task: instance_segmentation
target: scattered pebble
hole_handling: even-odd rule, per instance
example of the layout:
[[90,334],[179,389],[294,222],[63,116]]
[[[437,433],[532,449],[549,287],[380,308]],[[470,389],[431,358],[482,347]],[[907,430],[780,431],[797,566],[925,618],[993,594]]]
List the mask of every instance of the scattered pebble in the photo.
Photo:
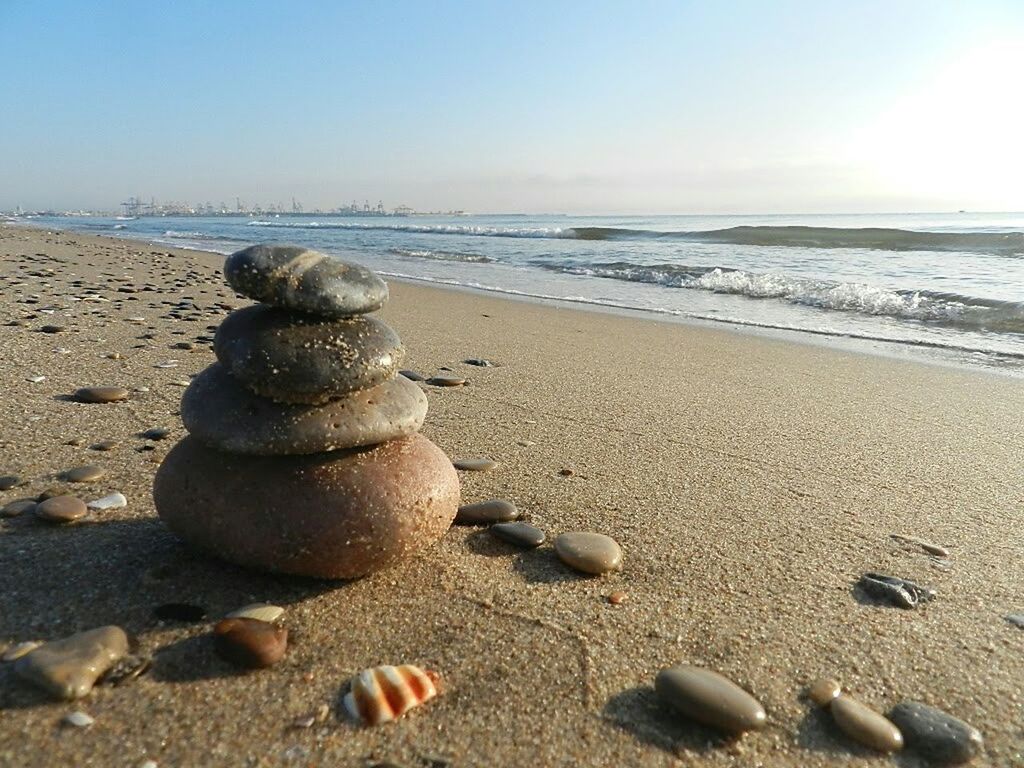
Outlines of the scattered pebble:
[[63,326],[53,325],[42,325],[39,330],[43,333],[52,334],[63,332],[65,330]]
[[164,439],[170,435],[172,431],[168,428],[162,427],[155,427],[147,430],[141,434],[141,437],[148,440],[159,441]]
[[489,471],[497,466],[497,462],[491,459],[485,458],[470,458],[466,459],[456,459],[453,463],[456,469],[467,471]]
[[425,377],[416,371],[404,369],[399,371],[399,374],[408,379],[415,382],[420,382],[425,380]]
[[234,610],[227,614],[224,618],[244,618],[257,620],[270,623],[276,622],[284,613],[283,607],[265,603],[254,603]]
[[544,531],[526,522],[517,521],[513,522],[499,522],[489,527],[487,531],[497,538],[507,543],[526,548],[535,548],[543,544],[546,538]]
[[626,601],[628,596],[626,592],[622,590],[617,590],[607,595],[607,600],[609,604],[617,606],[620,605]]
[[85,517],[88,513],[88,508],[83,500],[71,495],[62,495],[49,498],[37,504],[33,511],[36,516],[49,522],[58,523],[68,523]]
[[15,475],[8,475],[4,476],[0,476],[0,491],[5,491],[15,487],[22,483],[22,477]]
[[62,723],[75,727],[83,728],[90,726],[95,722],[93,718],[86,713],[81,711],[77,711],[66,714],[62,719]]
[[889,753],[901,750],[903,746],[903,737],[898,727],[882,715],[850,696],[841,694],[833,698],[829,706],[829,711],[839,728],[848,736],[859,743],[880,752]]
[[13,645],[7,648],[0,659],[4,662],[9,662],[14,661],[29,653],[42,644],[38,641],[25,641]]
[[217,652],[224,659],[239,666],[250,668],[263,668],[271,666],[280,660],[286,652],[288,632],[287,628],[252,618],[229,618],[219,621],[214,628],[214,632]]
[[470,358],[463,361],[466,364],[479,367],[496,367],[496,363],[486,359],[478,358]]
[[42,375],[31,376],[26,378],[27,381],[31,383],[40,383],[46,380],[46,377]]
[[168,360],[170,361],[166,361],[154,364],[153,368],[164,369],[169,369],[178,367],[179,363],[173,360]]
[[19,499],[7,503],[0,511],[0,517],[6,518],[19,516],[19,515],[32,512],[35,508],[37,503],[35,499]]
[[593,575],[599,575],[607,572],[622,569],[622,553],[618,544],[610,537],[600,533],[580,532],[561,533],[555,540],[554,544],[557,555],[565,564],[581,572]]
[[1016,626],[1020,628],[1024,629],[1024,613],[1020,613],[1016,614],[1009,614],[1005,617],[1007,621]]
[[558,474],[565,477],[572,476],[575,474],[574,470],[570,468],[563,468],[559,470]]
[[102,679],[103,683],[118,686],[135,679],[146,673],[152,667],[152,658],[136,655],[127,655],[114,664],[108,672]]
[[82,483],[95,481],[103,477],[106,473],[102,468],[96,465],[85,465],[66,470],[63,474],[63,479],[72,482],[80,482]]
[[114,440],[104,440],[89,447],[93,450],[105,452],[112,450],[117,446],[117,442]]
[[436,376],[426,379],[425,384],[441,387],[458,387],[466,384],[467,380],[463,378],[455,376],[445,376]]
[[908,747],[927,759],[939,763],[964,763],[975,757],[983,747],[983,738],[980,732],[965,722],[936,708],[914,701],[905,701],[894,707],[889,714],[890,718],[902,732]]
[[128,652],[128,637],[121,628],[111,625],[90,630],[41,645],[15,662],[14,670],[20,677],[46,691],[57,698],[69,700],[80,698],[88,694],[98,678],[102,675]]
[[503,499],[493,499],[464,505],[459,507],[455,517],[454,523],[458,525],[490,525],[494,523],[502,523],[515,520],[519,517],[519,512],[515,504]]
[[129,391],[121,387],[103,386],[99,387],[89,387],[77,389],[73,397],[80,402],[89,403],[107,403],[123,401],[129,398]]
[[708,669],[686,665],[682,665],[660,671],[655,680],[655,689],[663,701],[687,717],[720,730],[735,734],[764,727],[767,720],[764,708],[753,696],[725,677]]
[[206,619],[207,613],[204,607],[192,604],[184,603],[168,603],[157,606],[153,610],[154,615],[161,621],[173,621],[193,623],[202,621]]
[[839,682],[833,679],[824,678],[818,680],[811,685],[808,690],[808,696],[816,705],[824,707],[830,704],[841,692],[841,686]]
[[916,608],[920,603],[932,600],[936,594],[934,590],[919,585],[912,581],[903,578],[874,573],[866,573],[861,578],[859,583],[864,592],[870,596],[890,603],[898,607],[909,609]]
[[900,534],[890,534],[890,537],[894,540],[918,546],[925,552],[936,557],[946,558],[950,554],[949,550],[945,547],[928,542],[915,537],[908,536]]
[[413,708],[422,704],[438,694],[438,678],[436,673],[411,665],[392,666],[386,665],[365,670],[352,680],[350,690],[343,698],[344,707],[352,718],[366,725],[377,725],[395,720]]
[[88,502],[87,507],[92,510],[106,510],[123,508],[127,506],[127,500],[125,496],[119,492],[115,492],[101,498]]

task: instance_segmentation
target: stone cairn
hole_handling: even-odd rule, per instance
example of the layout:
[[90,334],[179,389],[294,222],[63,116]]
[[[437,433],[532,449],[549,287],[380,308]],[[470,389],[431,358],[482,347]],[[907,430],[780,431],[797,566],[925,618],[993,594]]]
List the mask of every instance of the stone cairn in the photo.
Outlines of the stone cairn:
[[405,352],[395,331],[367,313],[380,309],[389,296],[386,284],[368,268],[295,246],[257,245],[231,255],[223,267],[228,284],[238,292],[261,303],[232,312],[217,329],[214,345],[217,361],[197,376],[183,395],[180,415],[189,434],[170,451],[154,479],[154,498],[158,514],[173,531],[193,545],[234,563],[266,570],[324,578],[354,578],[395,564],[443,536],[457,512],[460,494],[457,473],[445,453],[418,432],[427,413],[427,399],[417,384],[396,373]]

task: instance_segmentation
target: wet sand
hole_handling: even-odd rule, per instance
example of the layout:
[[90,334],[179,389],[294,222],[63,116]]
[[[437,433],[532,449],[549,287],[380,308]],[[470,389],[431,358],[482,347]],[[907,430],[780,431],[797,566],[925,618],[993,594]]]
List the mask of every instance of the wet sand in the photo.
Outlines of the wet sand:
[[[923,765],[913,754],[881,758],[853,744],[801,695],[811,679],[834,675],[859,699],[884,712],[907,697],[938,706],[981,729],[987,744],[975,764],[1001,766],[1020,760],[1024,632],[1003,618],[1023,611],[1024,388],[1014,379],[720,331],[396,283],[382,317],[399,332],[409,352],[405,366],[430,376],[447,366],[472,382],[461,388],[426,387],[431,408],[423,431],[453,458],[489,456],[500,464],[488,473],[462,473],[464,502],[508,497],[549,535],[585,529],[612,535],[624,549],[625,569],[600,579],[578,576],[557,561],[549,545],[524,553],[478,529],[454,528],[434,547],[402,566],[350,583],[328,583],[254,573],[197,555],[176,540],[156,518],[149,490],[158,461],[184,433],[177,411],[183,383],[214,360],[204,342],[227,310],[247,304],[222,283],[217,256],[113,239],[0,227],[0,331],[4,397],[0,399],[0,475],[19,474],[28,484],[0,493],[0,504],[65,485],[55,475],[83,463],[103,466],[107,476],[72,490],[87,500],[122,491],[130,504],[62,528],[21,516],[0,522],[0,648],[22,640],[52,639],[107,623],[122,625],[155,660],[149,674],[119,686],[99,685],[80,703],[49,703],[0,665],[0,766],[185,766],[368,765],[430,766]],[[658,669],[682,662],[711,666],[756,695],[768,710],[769,727],[734,741],[680,719],[658,704],[651,685]],[[292,640],[285,660],[271,669],[241,674],[214,655],[209,623],[159,623],[151,610],[169,601],[203,605],[212,619],[254,600],[282,604]],[[352,673],[379,663],[415,663],[440,672],[446,693],[395,724],[362,730],[343,718],[339,696]],[[864,571],[887,572],[933,586],[939,597],[913,612],[873,605],[852,587]],[[66,399],[76,388],[97,385],[125,386],[133,392],[125,403],[83,404]],[[889,537],[896,532],[950,547],[949,566]],[[61,716],[79,708],[97,720],[89,729],[60,727]],[[302,730],[289,725],[326,703],[329,719]],[[163,442],[138,437],[152,426],[172,428]],[[495,360],[500,367],[476,368],[459,362],[469,357]],[[105,453],[88,447],[109,438],[118,444]],[[618,606],[605,598],[619,589],[628,597]]]

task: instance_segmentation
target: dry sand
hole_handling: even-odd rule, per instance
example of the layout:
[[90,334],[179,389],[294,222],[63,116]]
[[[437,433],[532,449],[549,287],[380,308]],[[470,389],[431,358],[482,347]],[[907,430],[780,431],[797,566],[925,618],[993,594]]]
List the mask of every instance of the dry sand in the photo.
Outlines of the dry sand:
[[[103,480],[74,490],[89,499],[122,490],[130,506],[68,527],[50,527],[22,517],[0,524],[0,646],[28,639],[50,639],[111,622],[123,626],[155,660],[149,675],[121,686],[100,685],[81,703],[48,703],[0,667],[0,765],[7,766],[232,766],[445,766],[751,766],[920,765],[915,756],[879,757],[853,745],[801,696],[808,682],[821,675],[835,676],[860,699],[884,711],[906,697],[937,705],[982,729],[987,743],[977,765],[1008,766],[1022,760],[1021,684],[1024,679],[1024,632],[1003,617],[1023,610],[1024,390],[1018,380],[711,330],[394,283],[384,318],[399,331],[409,351],[408,366],[430,375],[446,365],[472,380],[464,389],[432,388],[425,433],[453,457],[490,456],[501,464],[489,473],[462,473],[464,501],[509,497],[549,534],[590,529],[614,535],[625,551],[625,570],[603,578],[577,577],[557,561],[550,547],[518,552],[481,530],[453,528],[438,545],[400,567],[351,583],[326,583],[258,574],[196,555],[175,539],[155,517],[149,489],[158,461],[184,432],[177,414],[181,383],[214,360],[209,348],[171,349],[221,321],[214,304],[244,305],[219,280],[220,257],[118,240],[7,227],[0,229],[2,396],[0,403],[0,474],[19,473],[29,484],[0,494],[0,503],[40,493],[67,467],[95,462],[108,470]],[[659,668],[684,661],[713,667],[756,694],[770,713],[767,729],[732,742],[664,712],[650,687]],[[203,604],[212,618],[256,599],[284,605],[293,643],[285,660],[273,669],[241,675],[213,655],[208,624],[160,624],[151,609],[167,601]],[[448,691],[396,724],[363,730],[346,723],[337,704],[344,683],[356,670],[381,663],[416,663],[440,672]],[[939,598],[914,612],[865,604],[851,586],[867,570],[881,570],[935,586]],[[127,403],[89,406],[62,397],[85,385],[121,385],[135,390]],[[948,570],[888,534],[907,534],[950,546]],[[288,725],[325,703],[332,708],[328,721],[303,730]],[[89,729],[60,728],[60,717],[78,708],[97,718]],[[168,318],[169,305],[186,299],[199,305],[191,319]],[[137,434],[157,425],[172,427],[170,439],[150,444]],[[481,370],[459,362],[472,356],[493,359],[502,366]],[[117,294],[117,286],[148,284],[158,291]],[[106,438],[119,442],[109,453],[87,447]],[[629,595],[618,607],[604,599],[616,589]],[[53,335],[36,330],[49,322],[67,327]],[[96,293],[105,301],[72,301]]]

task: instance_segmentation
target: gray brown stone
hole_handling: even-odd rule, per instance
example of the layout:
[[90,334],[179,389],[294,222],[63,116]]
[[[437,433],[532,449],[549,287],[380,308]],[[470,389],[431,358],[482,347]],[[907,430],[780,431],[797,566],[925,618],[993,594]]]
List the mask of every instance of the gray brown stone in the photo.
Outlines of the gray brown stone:
[[23,514],[32,512],[37,504],[36,500],[31,498],[24,498],[8,502],[0,511],[0,517],[15,517]]
[[464,385],[468,382],[465,378],[454,376],[439,375],[426,379],[425,383],[431,385],[441,387],[455,387]]
[[34,509],[34,515],[49,522],[60,523],[72,522],[84,517],[89,513],[86,503],[77,497],[70,495],[62,495],[47,499],[37,504]]
[[257,394],[282,402],[317,404],[356,391],[373,387],[395,376],[405,352],[394,330],[375,318],[362,317],[329,321],[309,315],[261,305],[257,305],[236,311],[227,317],[215,335],[215,352],[218,359],[232,375]]
[[83,483],[88,482],[92,482],[101,478],[105,475],[105,470],[98,466],[94,465],[85,465],[66,470],[63,474],[63,479],[72,482]]
[[517,521],[513,522],[500,522],[490,526],[487,530],[497,538],[507,543],[526,548],[535,548],[543,544],[546,538],[544,531],[528,523]]
[[15,475],[7,475],[3,476],[0,476],[0,491],[5,491],[15,487],[22,483],[22,477]]
[[277,663],[285,654],[287,648],[288,630],[284,627],[256,619],[238,617],[221,619],[214,627],[214,633],[217,652],[222,658],[238,666],[250,668],[265,668]]
[[301,247],[275,244],[258,244],[234,253],[225,261],[224,274],[228,284],[238,292],[257,301],[325,317],[340,317],[367,313],[379,309],[388,298],[388,287],[381,278],[364,266]]
[[465,459],[458,459],[452,462],[456,469],[467,471],[489,471],[497,466],[498,463],[494,460],[487,458],[469,458]]
[[215,363],[193,379],[182,399],[181,416],[187,430],[205,444],[226,452],[266,455],[315,453],[378,443],[412,434],[421,427],[427,412],[427,398],[419,386],[399,376],[372,388],[352,393],[320,405],[278,403],[253,393],[231,376],[221,364]]
[[556,553],[565,564],[581,572],[593,575],[599,575],[607,572],[622,569],[622,554],[619,545],[610,537],[603,534],[587,532],[571,532],[559,535],[554,542]]
[[816,680],[808,689],[808,696],[816,705],[824,707],[830,704],[837,697],[841,694],[842,689],[840,683],[833,679],[826,679]]
[[128,652],[129,643],[125,632],[118,626],[105,626],[76,634],[63,639],[46,643],[14,662],[14,670],[20,677],[46,691],[56,698],[70,700],[80,698],[88,694],[99,677]]
[[154,480],[154,498],[158,514],[174,532],[198,547],[230,561],[261,569],[325,578],[353,578],[397,564],[438,539],[448,528],[458,508],[459,488],[458,476],[444,452],[419,433],[371,447],[308,455],[263,457],[219,452],[188,436],[166,456]]
[[510,521],[518,519],[519,513],[515,503],[502,499],[492,499],[459,506],[454,522],[458,525],[470,525],[477,526]]
[[968,762],[980,753],[983,747],[983,737],[979,731],[967,723],[937,708],[915,701],[905,701],[893,708],[889,714],[890,718],[902,732],[908,748],[935,763],[956,764]]
[[107,403],[123,401],[128,399],[130,395],[129,391],[125,388],[113,386],[101,386],[97,387],[87,387],[78,389],[74,394],[74,398],[80,402],[91,403]]
[[730,680],[715,672],[704,668],[687,665],[681,665],[658,672],[655,681],[655,689],[661,699],[688,718],[723,731],[734,734],[764,727],[767,720],[765,710],[755,698]]
[[879,713],[848,695],[842,694],[834,698],[829,706],[829,710],[838,727],[848,736],[862,745],[881,752],[889,753],[901,750],[903,746],[903,737],[898,727]]

